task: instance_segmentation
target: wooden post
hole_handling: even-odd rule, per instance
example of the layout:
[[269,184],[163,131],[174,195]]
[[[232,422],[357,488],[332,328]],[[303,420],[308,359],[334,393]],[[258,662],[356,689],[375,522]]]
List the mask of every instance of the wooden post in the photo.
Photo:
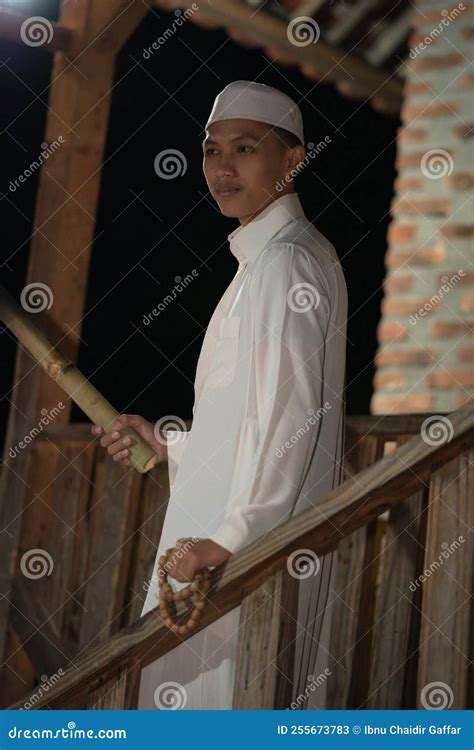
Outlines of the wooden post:
[[283,709],[289,707],[292,699],[293,681],[294,645],[296,634],[298,595],[298,579],[291,575],[285,566],[272,575],[263,584],[244,599],[241,605],[233,699],[233,709]]
[[[71,30],[69,58],[62,50],[55,53],[44,142],[56,145],[41,169],[26,284],[41,283],[52,305],[42,320],[48,338],[74,362],[77,358],[94,230],[103,155],[107,130],[116,52],[147,11],[145,3],[132,3],[121,0],[85,0],[80,3],[68,2],[63,4],[58,24]],[[23,508],[30,499],[28,483],[32,451],[24,450],[13,461],[9,455],[10,448],[18,444],[41,417],[41,409],[51,410],[62,397],[61,389],[34,362],[26,351],[18,347],[0,486],[0,656],[4,653],[12,586]],[[69,421],[71,404],[70,400],[57,416],[57,423]]]
[[422,598],[417,700],[417,709],[441,708],[463,710],[469,707],[470,674],[472,670],[471,653],[473,627],[472,616],[473,548],[470,536],[474,521],[474,505],[472,501],[472,485],[474,450],[470,450],[453,459],[433,474],[430,486],[426,547],[422,576]]

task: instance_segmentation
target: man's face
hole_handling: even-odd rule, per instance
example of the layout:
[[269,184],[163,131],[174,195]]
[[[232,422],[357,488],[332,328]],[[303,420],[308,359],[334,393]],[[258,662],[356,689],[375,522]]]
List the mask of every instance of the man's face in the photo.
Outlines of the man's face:
[[206,131],[206,137],[203,143],[203,170],[210,191],[225,216],[239,218],[241,224],[246,224],[264,208],[280,196],[292,190],[292,182],[285,183],[285,189],[278,191],[276,186],[304,157],[305,153],[303,145],[292,149],[286,148],[270,126],[265,123],[243,119],[230,119],[212,123]]

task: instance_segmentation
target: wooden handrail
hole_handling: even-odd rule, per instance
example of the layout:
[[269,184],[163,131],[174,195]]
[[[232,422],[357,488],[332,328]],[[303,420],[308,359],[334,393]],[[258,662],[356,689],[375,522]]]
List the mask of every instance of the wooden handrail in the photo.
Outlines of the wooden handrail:
[[[452,435],[445,443],[417,436],[331,491],[321,504],[302,513],[263,536],[213,571],[210,602],[200,623],[199,629],[207,626],[241,603],[243,598],[260,586],[269,576],[283,566],[289,554],[299,548],[311,549],[319,555],[325,554],[335,548],[339,541],[423,487],[432,472],[471,446],[474,435],[474,403],[448,415]],[[156,609],[86,654],[75,656],[76,667],[67,669],[61,679],[49,688],[47,694],[34,701],[34,708],[77,707],[86,703],[90,685],[110,678],[120,669],[126,669],[129,664],[145,666],[174,648],[182,641],[163,624]],[[9,708],[17,709],[36,695],[34,690],[22,700]],[[178,614],[184,611],[184,605],[178,605]]]

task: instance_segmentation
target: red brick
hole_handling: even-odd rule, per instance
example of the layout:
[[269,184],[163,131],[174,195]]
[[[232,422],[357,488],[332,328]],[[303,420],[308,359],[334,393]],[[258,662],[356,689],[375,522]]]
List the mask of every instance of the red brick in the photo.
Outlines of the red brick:
[[[414,51],[414,57],[409,57],[406,62],[410,62],[415,59],[417,55],[426,54],[428,48],[430,48],[437,44],[439,37],[435,37],[429,40],[428,45],[425,40],[428,35],[429,34],[416,30],[408,38],[407,42],[409,49]],[[418,46],[421,44],[425,44],[424,48]]]
[[390,244],[404,243],[415,239],[418,229],[417,224],[408,224],[393,222],[388,227],[387,239]]
[[463,312],[474,312],[474,292],[467,294],[463,295],[460,307]]
[[426,142],[428,137],[428,133],[425,129],[412,127],[409,124],[399,128],[397,132],[397,141],[399,144],[408,143],[421,143]]
[[[426,33],[429,33],[432,29],[432,24],[436,24],[441,22],[445,18],[446,14],[444,16],[440,10],[431,10],[427,9],[419,13],[416,17],[416,25],[418,29],[421,26],[429,26]],[[448,27],[442,27],[443,29]]]
[[412,288],[413,282],[413,276],[409,273],[404,274],[392,274],[384,279],[383,286],[385,291],[390,292],[399,292],[408,291]]
[[381,342],[386,341],[386,342],[399,341],[406,339],[407,335],[405,326],[398,322],[390,323],[382,321],[379,324],[377,328],[377,340]]
[[[433,36],[429,38],[429,33],[433,28],[424,29],[422,25],[413,28],[407,39],[407,43],[410,55],[406,59],[406,64],[410,63],[420,55],[434,54],[438,51],[435,46],[439,44],[439,36]],[[435,51],[431,50],[432,47]]]
[[472,396],[468,394],[462,394],[464,395],[459,395],[455,397],[455,409],[461,409],[473,400],[474,396]]
[[433,389],[436,388],[447,388],[474,387],[474,369],[470,368],[471,369],[457,370],[437,370],[427,373],[425,380],[429,388]]
[[420,165],[421,159],[425,152],[408,152],[402,151],[398,148],[395,160],[395,166],[398,171],[402,169],[407,169],[421,166]]
[[433,399],[430,395],[419,393],[421,394],[394,395],[396,394],[376,394],[372,397],[371,404],[371,413],[375,414],[396,413],[406,413],[427,412],[432,410],[433,406]]
[[455,135],[462,139],[468,139],[473,137],[474,131],[474,124],[470,123],[466,124],[459,124],[454,127],[453,131]]
[[444,216],[450,213],[451,209],[450,199],[443,197],[437,198],[415,199],[407,199],[401,198],[397,199],[391,209],[391,213],[396,216],[405,215],[423,215]]
[[440,338],[461,337],[470,331],[474,329],[474,321],[472,325],[467,321],[460,321],[457,320],[453,321],[432,321],[430,329],[432,338]]
[[447,252],[444,246],[438,244],[436,245],[423,247],[419,249],[412,248],[408,250],[401,251],[397,248],[390,248],[386,256],[385,264],[387,268],[395,268],[403,265],[412,266],[429,266],[438,265],[444,262],[447,257]]
[[413,104],[409,102],[405,103],[401,110],[401,119],[405,122],[425,117],[430,118],[442,117],[449,116],[454,118],[456,112],[458,112],[459,106],[458,101],[435,101],[431,103],[421,104]]
[[385,297],[382,302],[382,315],[404,315],[418,312],[425,304],[429,303],[429,298],[417,298]]
[[[396,157],[395,165],[398,170],[406,168],[411,168],[416,167],[420,168],[427,153],[427,151],[412,152],[399,150]],[[437,148],[436,151],[444,151],[452,157],[454,157],[450,149],[443,149]],[[443,154],[443,162],[445,158]]]
[[474,88],[474,73],[466,73],[462,75],[457,79],[457,87],[462,90],[470,89]]
[[452,175],[448,178],[448,182],[451,187],[456,190],[469,190],[474,188],[474,174],[466,173],[461,173]]
[[407,64],[411,71],[418,73],[430,70],[442,70],[460,65],[465,63],[465,59],[461,53],[455,52],[451,52],[443,55],[424,55],[420,54],[417,58],[413,60],[407,59]]
[[460,347],[457,351],[459,361],[464,362],[474,362],[474,346],[466,346]]
[[469,225],[453,224],[444,226],[440,231],[443,236],[449,238],[471,238],[474,234],[474,225]]
[[435,89],[431,84],[426,81],[410,81],[405,84],[404,89],[404,96],[413,96],[425,94],[429,93],[430,94],[434,93]]
[[374,385],[377,390],[387,390],[395,391],[403,389],[406,383],[406,377],[400,372],[389,372],[378,370],[375,374],[374,381]]
[[457,283],[461,285],[465,285],[470,286],[474,283],[474,271],[467,271],[466,269],[462,269],[465,273],[462,275]]
[[398,193],[402,193],[406,191],[422,189],[424,186],[424,179],[420,176],[411,175],[413,176],[406,175],[408,176],[403,176],[397,177],[394,183],[394,190]]
[[438,277],[440,287],[442,284],[449,283],[452,278],[451,285],[453,286],[462,285],[466,285],[470,286],[474,281],[474,272],[469,272],[462,268],[446,271]]
[[420,348],[406,348],[391,346],[387,346],[378,351],[375,358],[375,363],[377,367],[385,365],[420,366],[433,364],[439,356],[432,351]]

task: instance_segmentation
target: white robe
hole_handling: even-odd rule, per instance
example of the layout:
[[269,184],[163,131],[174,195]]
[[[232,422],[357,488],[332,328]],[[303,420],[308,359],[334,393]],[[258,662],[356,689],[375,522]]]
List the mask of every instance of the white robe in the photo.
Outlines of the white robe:
[[[229,235],[230,249],[239,262],[238,270],[217,306],[206,332],[196,371],[192,429],[187,434],[170,433],[169,464],[171,494],[155,561],[181,537],[211,538],[235,554],[270,530],[278,535],[278,525],[318,502],[342,480],[347,294],[343,273],[334,248],[306,218],[296,192],[279,197],[246,226],[240,226]],[[138,708],[231,709],[240,611],[240,605],[142,670]],[[295,575],[300,576],[293,695],[298,708],[325,708],[327,672],[315,688],[307,675],[321,676],[328,667],[332,588],[335,579],[337,553],[333,552],[314,562],[316,574],[305,578],[295,562]],[[156,574],[151,580],[142,616],[159,604]],[[176,591],[188,585],[171,580]]]

